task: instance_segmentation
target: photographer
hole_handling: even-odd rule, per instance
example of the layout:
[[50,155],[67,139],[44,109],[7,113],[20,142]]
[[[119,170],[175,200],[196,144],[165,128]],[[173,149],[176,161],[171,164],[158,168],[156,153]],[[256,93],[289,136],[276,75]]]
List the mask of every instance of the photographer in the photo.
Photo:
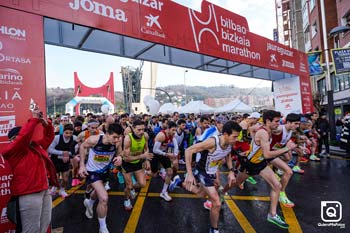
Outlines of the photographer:
[[[9,163],[13,170],[13,179],[11,185],[11,190],[13,197],[18,199],[17,204],[17,208],[20,214],[20,220],[17,218],[17,231],[21,230],[27,233],[42,233],[46,232],[51,221],[52,201],[48,191],[48,184],[58,186],[55,168],[48,156],[47,150],[54,137],[54,130],[52,124],[42,118],[42,114],[37,106],[32,111],[32,116],[24,126],[11,129],[8,135],[10,142],[6,147],[0,148],[0,152]],[[32,138],[36,128],[40,122],[43,127],[42,138],[39,140],[33,140]]]

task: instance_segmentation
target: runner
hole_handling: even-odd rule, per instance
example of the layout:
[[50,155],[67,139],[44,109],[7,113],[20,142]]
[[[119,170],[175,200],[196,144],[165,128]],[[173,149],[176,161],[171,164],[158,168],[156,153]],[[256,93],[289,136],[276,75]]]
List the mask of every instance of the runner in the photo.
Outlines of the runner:
[[279,125],[281,114],[273,110],[269,110],[263,113],[263,119],[264,125],[259,128],[255,134],[255,136],[252,141],[250,152],[247,159],[241,166],[240,172],[237,177],[235,184],[233,186],[228,183],[225,188],[224,192],[228,191],[228,189],[237,186],[247,179],[249,176],[253,176],[258,174],[271,186],[270,199],[270,207],[267,219],[270,222],[282,228],[287,229],[289,228],[289,226],[282,217],[277,214],[277,206],[281,189],[281,183],[277,179],[272,169],[268,166],[266,159],[274,158],[284,154],[296,147],[296,144],[291,141],[287,141],[286,147],[273,151],[270,150],[271,134],[272,131],[277,129]]
[[[90,195],[90,199],[84,199],[84,206],[86,207],[85,216],[90,219],[93,218],[93,205],[97,197],[99,201],[96,209],[100,227],[99,232],[102,233],[108,233],[106,222],[106,218],[108,206],[108,194],[103,184],[108,177],[109,173],[109,169],[112,161],[116,167],[122,164],[122,157],[120,156],[121,150],[121,139],[123,135],[123,128],[118,124],[110,124],[105,135],[98,135],[89,137],[86,141],[81,144],[80,149],[80,158],[81,156],[79,174],[83,178],[87,177],[87,184],[91,184],[94,190]],[[87,150],[89,150],[88,159],[86,166],[84,162]]]
[[[125,136],[124,143],[124,149],[122,166],[122,170],[125,182],[125,190],[124,188],[125,195],[124,208],[128,211],[132,210],[132,205],[130,199],[134,199],[136,195],[135,189],[144,187],[146,184],[146,180],[145,173],[143,167],[147,170],[151,169],[150,168],[150,161],[153,157],[153,153],[149,153],[148,146],[148,136],[145,132],[145,122],[139,120],[135,120],[131,129],[133,132]],[[137,182],[136,184],[133,184],[132,179],[133,172],[135,174]]]
[[[62,174],[62,180],[60,186],[59,194],[63,199],[69,195],[65,191],[68,185],[69,179],[69,172],[70,160],[75,153],[74,149],[76,137],[73,133],[74,128],[72,124],[65,124],[62,135],[56,135],[53,141],[49,147],[48,151],[51,157],[50,157],[55,166],[57,174],[58,181]],[[51,194],[55,194],[56,190],[54,186]]]
[[[212,206],[210,210],[210,220],[211,224],[210,233],[218,233],[219,231],[218,226],[221,203],[219,195],[215,185],[218,169],[224,159],[226,159],[229,172],[227,180],[230,185],[235,182],[235,176],[233,171],[231,155],[230,154],[232,147],[231,145],[235,143],[239,134],[241,127],[236,123],[232,121],[228,121],[223,125],[222,134],[213,136],[202,142],[200,142],[188,148],[185,152],[186,165],[187,175],[184,182],[178,177],[173,181],[172,186],[178,186],[183,187],[201,197],[205,197],[207,195],[212,203]],[[196,165],[196,170],[199,172],[194,176],[192,169],[192,153],[201,153],[200,161]]]
[[178,163],[177,161],[178,151],[178,147],[177,142],[174,136],[176,132],[176,125],[173,121],[168,123],[168,128],[159,132],[156,137],[153,150],[154,156],[151,162],[152,169],[152,173],[155,174],[157,173],[159,164],[160,163],[166,171],[166,175],[164,180],[164,184],[161,192],[160,197],[169,202],[173,199],[168,194],[168,187],[170,183],[171,179],[173,175],[172,163]]

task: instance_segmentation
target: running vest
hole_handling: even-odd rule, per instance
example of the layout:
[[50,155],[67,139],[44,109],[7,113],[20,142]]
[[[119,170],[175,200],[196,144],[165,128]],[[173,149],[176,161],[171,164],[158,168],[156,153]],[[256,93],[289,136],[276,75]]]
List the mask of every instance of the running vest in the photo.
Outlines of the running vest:
[[270,146],[271,149],[273,150],[277,150],[283,148],[291,138],[293,132],[291,131],[288,132],[286,129],[285,125],[282,125],[282,132],[278,135],[276,135],[272,134],[272,140]]
[[173,137],[168,137],[165,131],[164,130],[160,131],[165,135],[165,140],[161,143],[160,150],[164,152],[168,152],[169,145],[173,143]]
[[[55,147],[56,150],[62,151],[66,151],[71,152],[73,145],[74,147],[74,143],[73,136],[71,136],[71,137],[67,143],[64,140],[63,135],[60,135],[59,137],[59,141],[57,145]],[[61,155],[56,155],[59,156]]]
[[[146,141],[144,134],[141,139],[136,140],[133,136],[132,133],[129,133],[130,141],[131,139],[130,155],[133,156],[137,156],[143,153],[146,142]],[[135,160],[128,163],[131,163],[135,164],[141,161],[139,160]]]
[[87,171],[89,171],[99,173],[104,173],[108,168],[115,154],[117,149],[115,145],[110,144],[106,145],[102,143],[103,135],[100,135],[99,138],[98,142],[94,147],[89,150],[88,159],[88,161],[86,167]]
[[176,129],[176,131],[175,138],[178,143],[178,146],[180,146],[184,138],[184,132],[183,132],[179,135],[177,131]]
[[220,144],[219,135],[216,135],[209,138],[215,138],[215,150],[213,153],[209,153],[209,151],[208,150],[201,152],[201,157],[197,165],[198,170],[204,171],[208,174],[215,174],[222,162],[222,159],[226,157],[231,151],[232,150],[232,146],[230,145],[226,148],[225,149],[221,148]]
[[[263,152],[261,146],[256,144],[255,141],[255,139],[253,139],[251,143],[249,152],[248,153],[248,160],[252,163],[258,164],[259,163],[263,162],[265,158],[264,159]],[[262,125],[257,131],[257,132],[261,129],[267,131]],[[270,141],[272,140],[270,139],[269,139]]]

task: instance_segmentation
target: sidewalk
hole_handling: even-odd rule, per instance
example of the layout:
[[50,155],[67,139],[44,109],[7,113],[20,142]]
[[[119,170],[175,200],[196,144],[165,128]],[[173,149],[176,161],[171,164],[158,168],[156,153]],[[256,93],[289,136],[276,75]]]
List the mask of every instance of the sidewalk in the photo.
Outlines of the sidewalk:
[[344,156],[346,155],[346,151],[340,148],[341,147],[334,146],[330,146],[330,153],[331,155]]

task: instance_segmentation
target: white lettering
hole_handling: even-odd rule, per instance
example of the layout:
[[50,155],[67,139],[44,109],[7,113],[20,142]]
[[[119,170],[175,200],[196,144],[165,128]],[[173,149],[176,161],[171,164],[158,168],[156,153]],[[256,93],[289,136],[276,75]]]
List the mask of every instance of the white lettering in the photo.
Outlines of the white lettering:
[[9,62],[25,64],[31,64],[31,62],[29,58],[20,57],[8,56],[1,53],[0,54],[0,62]]
[[226,19],[221,16],[220,18],[221,20],[221,26],[225,28],[230,29],[239,33],[241,33],[245,35],[247,33],[247,29],[243,26],[235,23],[232,19],[226,18]]
[[23,29],[19,29],[11,27],[3,26],[4,25],[0,26],[0,32],[1,34],[10,36],[12,38],[16,38],[21,40],[25,39],[26,35],[26,31]]
[[74,0],[73,4],[72,2],[69,3],[69,7],[74,10],[78,10],[81,8],[85,11],[94,13],[95,14],[99,15],[120,21],[125,22],[127,22],[127,18],[125,13],[123,10],[119,9],[113,9],[113,7],[94,1],[88,0]]

